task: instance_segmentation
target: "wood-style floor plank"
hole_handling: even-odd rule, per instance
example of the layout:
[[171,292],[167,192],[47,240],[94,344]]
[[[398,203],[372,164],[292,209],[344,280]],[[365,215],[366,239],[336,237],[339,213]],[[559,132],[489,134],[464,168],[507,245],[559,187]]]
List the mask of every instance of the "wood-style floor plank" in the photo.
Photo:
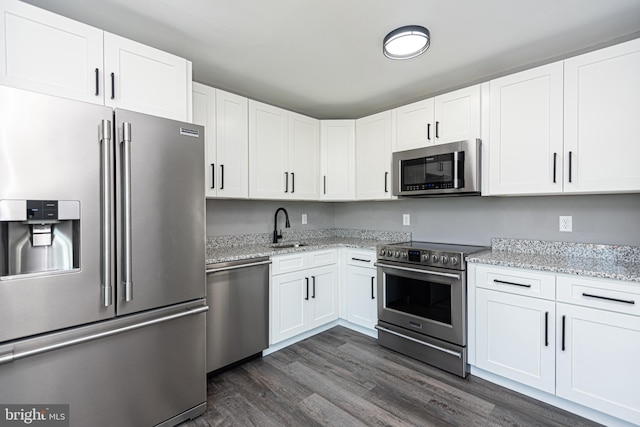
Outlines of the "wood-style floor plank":
[[199,418],[183,423],[181,427],[250,426],[521,426],[569,426],[590,427],[598,424],[470,375],[463,379],[380,346],[375,339],[341,327],[336,327],[260,359],[256,359],[227,371],[209,377],[207,398],[208,402],[207,411]]

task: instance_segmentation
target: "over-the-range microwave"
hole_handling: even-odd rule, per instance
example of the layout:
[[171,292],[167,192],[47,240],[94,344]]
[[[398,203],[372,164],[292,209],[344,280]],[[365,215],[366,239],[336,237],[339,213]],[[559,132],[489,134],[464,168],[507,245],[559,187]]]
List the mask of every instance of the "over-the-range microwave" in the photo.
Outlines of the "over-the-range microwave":
[[393,185],[392,194],[396,196],[407,197],[414,197],[480,195],[481,189],[480,185],[481,143],[480,139],[474,139],[425,147],[392,153],[392,181]]

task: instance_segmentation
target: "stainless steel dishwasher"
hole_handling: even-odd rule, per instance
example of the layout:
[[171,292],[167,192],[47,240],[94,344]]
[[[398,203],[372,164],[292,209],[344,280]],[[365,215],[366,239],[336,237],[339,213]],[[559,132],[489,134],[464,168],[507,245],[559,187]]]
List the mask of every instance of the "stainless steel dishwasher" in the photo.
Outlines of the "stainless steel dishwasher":
[[269,331],[269,272],[270,259],[266,257],[209,265],[207,269],[207,303],[210,307],[207,313],[207,373],[241,360],[260,353],[268,347]]

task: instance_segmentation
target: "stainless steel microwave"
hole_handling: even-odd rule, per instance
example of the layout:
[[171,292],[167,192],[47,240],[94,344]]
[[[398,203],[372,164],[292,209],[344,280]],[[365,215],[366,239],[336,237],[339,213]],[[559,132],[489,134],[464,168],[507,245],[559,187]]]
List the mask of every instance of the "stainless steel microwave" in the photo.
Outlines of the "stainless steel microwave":
[[393,185],[392,194],[396,196],[407,197],[451,196],[460,195],[480,195],[481,189],[480,185],[481,143],[480,139],[473,139],[397,152],[392,154],[392,181]]

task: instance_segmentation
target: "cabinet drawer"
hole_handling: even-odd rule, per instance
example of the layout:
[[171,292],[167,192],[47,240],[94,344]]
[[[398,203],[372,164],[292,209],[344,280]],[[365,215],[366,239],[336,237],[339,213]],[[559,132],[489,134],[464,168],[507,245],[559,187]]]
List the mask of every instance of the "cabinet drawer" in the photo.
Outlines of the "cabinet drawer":
[[272,275],[287,273],[305,269],[308,267],[308,259],[305,253],[296,253],[296,254],[273,256],[271,257],[272,261]]
[[333,264],[337,263],[337,249],[331,249],[329,250],[325,250],[309,252],[306,254],[308,257],[308,267],[316,267]]
[[374,263],[376,259],[376,255],[375,251],[367,250],[360,250],[348,249],[346,252],[346,261],[348,265],[351,265],[365,267],[374,268]]
[[534,272],[512,268],[485,266],[478,266],[476,270],[476,286],[482,288],[515,294],[551,300],[555,300],[555,275],[551,274]]
[[587,279],[578,277],[562,276],[558,276],[557,281],[557,301],[577,305],[633,315],[640,316],[640,284],[632,284],[625,282],[602,279]]

